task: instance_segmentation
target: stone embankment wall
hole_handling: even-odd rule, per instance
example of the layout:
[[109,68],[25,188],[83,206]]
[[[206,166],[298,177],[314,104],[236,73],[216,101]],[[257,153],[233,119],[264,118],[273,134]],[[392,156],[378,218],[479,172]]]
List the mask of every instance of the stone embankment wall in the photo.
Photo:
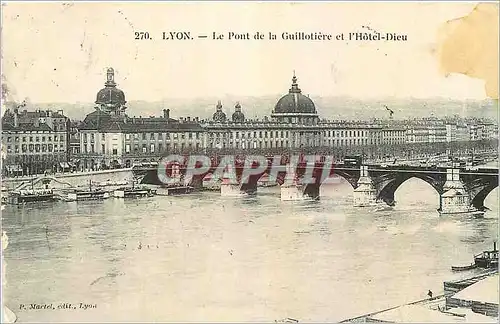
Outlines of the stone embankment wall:
[[34,187],[43,187],[43,179],[50,180],[50,187],[55,188],[77,187],[88,186],[90,181],[93,183],[102,183],[107,182],[114,183],[127,181],[128,183],[134,179],[134,175],[131,168],[120,169],[85,172],[80,172],[60,174],[44,176],[40,174],[37,178],[27,177],[11,178],[3,179],[2,186],[8,190],[12,190],[24,184],[30,187],[33,180]]

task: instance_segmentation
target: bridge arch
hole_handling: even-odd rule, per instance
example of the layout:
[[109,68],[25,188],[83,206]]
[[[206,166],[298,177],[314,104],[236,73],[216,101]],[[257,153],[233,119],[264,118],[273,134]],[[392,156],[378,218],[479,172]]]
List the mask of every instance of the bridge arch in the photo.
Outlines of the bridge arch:
[[[330,175],[340,177],[347,181],[351,186],[354,190],[357,186],[357,184],[359,177],[360,171],[358,170],[348,171],[340,170],[336,170]],[[323,177],[321,173],[316,172],[312,175],[316,179],[316,183],[311,185],[321,186],[322,184],[331,183],[334,181],[332,177]],[[286,173],[280,172],[276,178],[276,182],[281,186],[285,181]]]
[[488,195],[495,189],[499,187],[498,182],[494,182],[489,184],[482,189],[476,194],[471,196],[471,205],[476,208],[480,210],[483,210],[487,207],[483,205]]
[[396,176],[389,174],[382,177],[375,186],[376,186],[378,190],[377,199],[383,200],[390,205],[394,205],[395,201],[394,196],[397,189],[404,183],[409,180],[414,178],[419,179],[429,184],[440,196],[443,192],[443,187],[445,179],[441,179],[433,175],[424,173],[409,173],[407,174],[399,174]]

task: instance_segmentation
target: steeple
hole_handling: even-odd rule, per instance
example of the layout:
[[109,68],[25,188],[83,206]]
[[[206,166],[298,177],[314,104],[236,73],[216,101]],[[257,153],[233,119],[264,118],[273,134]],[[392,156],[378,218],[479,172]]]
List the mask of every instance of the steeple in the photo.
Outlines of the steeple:
[[293,70],[292,84],[290,90],[289,88],[289,93],[301,93],[301,89],[298,87],[297,78],[295,74],[295,70]]
[[219,99],[216,107],[217,112],[218,111],[222,111],[222,105],[220,100]]

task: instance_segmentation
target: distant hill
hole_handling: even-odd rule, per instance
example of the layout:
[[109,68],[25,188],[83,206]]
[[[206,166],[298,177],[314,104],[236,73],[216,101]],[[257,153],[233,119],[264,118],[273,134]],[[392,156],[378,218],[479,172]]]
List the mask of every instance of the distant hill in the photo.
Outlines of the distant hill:
[[[363,100],[347,97],[311,97],[315,103],[321,117],[329,119],[354,119],[365,120],[375,118],[388,118],[388,113],[384,107],[385,104],[394,111],[394,119],[400,119],[426,117],[433,116],[438,117],[451,116],[456,114],[465,117],[483,117],[498,120],[498,102],[491,100],[476,101],[472,100],[467,101],[449,100],[439,98],[433,99],[385,99]],[[236,97],[228,95],[221,97],[186,99],[167,99],[153,102],[143,101],[129,101],[127,113],[130,116],[145,116],[161,115],[163,109],[170,109],[170,114],[172,118],[185,117],[191,117],[210,118],[215,111],[216,104],[220,99],[228,118],[233,113],[235,104],[239,101],[247,118],[260,118],[270,114],[276,102],[282,95],[255,97]],[[36,108],[57,110],[62,109],[66,115],[73,119],[81,120],[89,113],[95,110],[93,103],[29,103],[25,109],[31,110]],[[6,103],[6,107],[14,107],[14,103]]]

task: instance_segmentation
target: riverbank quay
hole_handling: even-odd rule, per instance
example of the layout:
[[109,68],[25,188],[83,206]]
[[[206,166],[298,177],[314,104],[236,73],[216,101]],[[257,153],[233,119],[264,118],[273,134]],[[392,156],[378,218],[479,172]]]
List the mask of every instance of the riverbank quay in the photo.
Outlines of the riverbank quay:
[[375,322],[398,323],[455,323],[498,323],[499,292],[498,269],[493,271],[489,271],[469,277],[465,279],[443,282],[444,293],[436,296],[393,307],[341,321],[340,323],[370,323]]

